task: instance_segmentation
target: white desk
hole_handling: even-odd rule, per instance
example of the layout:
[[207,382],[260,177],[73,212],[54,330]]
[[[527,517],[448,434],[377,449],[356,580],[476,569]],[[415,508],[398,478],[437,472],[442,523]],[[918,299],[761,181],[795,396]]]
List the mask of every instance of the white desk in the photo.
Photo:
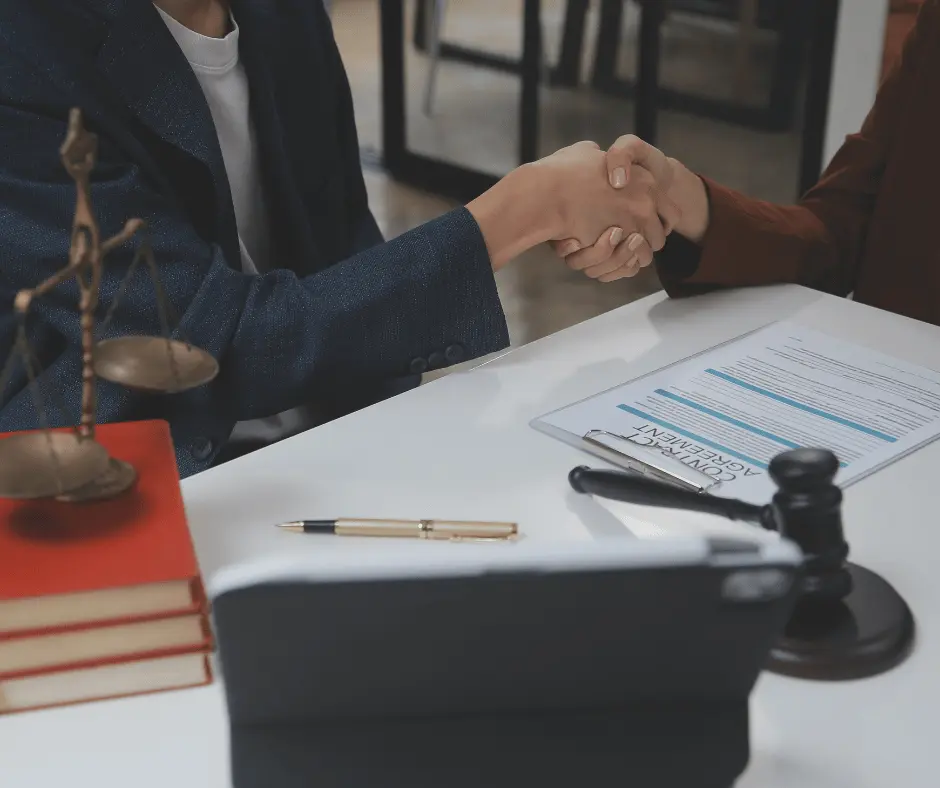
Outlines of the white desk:
[[[793,287],[672,302],[656,295],[506,355],[472,372],[459,373],[260,453],[185,481],[184,490],[197,550],[206,576],[231,562],[313,549],[304,537],[276,532],[273,522],[307,516],[384,516],[516,519],[529,537],[564,539],[613,538],[618,532],[595,504],[568,491],[566,473],[586,456],[527,427],[531,418],[778,318],[793,317],[813,326],[929,366],[940,368],[940,329]],[[753,700],[753,764],[741,783],[746,788],[930,788],[936,785],[935,714],[940,705],[940,577],[935,570],[940,544],[935,508],[940,442],[849,489],[846,507],[847,532],[855,558],[891,579],[913,607],[919,626],[918,650],[902,668],[876,680],[838,685],[812,684],[765,675]],[[221,687],[214,687],[0,718],[0,786],[12,788],[94,785],[98,788],[229,788],[226,722]],[[635,511],[637,517],[670,529],[704,522],[661,510]],[[335,539],[327,549],[360,550],[357,540]]]

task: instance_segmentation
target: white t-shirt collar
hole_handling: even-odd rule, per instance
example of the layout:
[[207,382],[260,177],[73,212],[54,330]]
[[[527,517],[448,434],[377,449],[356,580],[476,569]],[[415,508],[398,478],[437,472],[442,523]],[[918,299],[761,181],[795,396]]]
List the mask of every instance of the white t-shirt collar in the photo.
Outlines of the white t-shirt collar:
[[232,30],[223,38],[208,37],[195,32],[179,22],[160,8],[155,6],[192,67],[196,69],[216,72],[230,70],[238,63],[238,45],[239,29],[233,17],[230,15]]

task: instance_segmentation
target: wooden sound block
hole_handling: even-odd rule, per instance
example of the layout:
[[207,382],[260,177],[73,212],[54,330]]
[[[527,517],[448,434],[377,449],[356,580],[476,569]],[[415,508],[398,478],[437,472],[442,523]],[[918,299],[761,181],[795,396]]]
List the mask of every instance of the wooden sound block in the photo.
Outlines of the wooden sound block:
[[783,636],[772,649],[767,669],[778,674],[811,680],[834,681],[868,678],[889,671],[905,660],[913,646],[915,630],[914,618],[906,602],[890,584],[874,572],[849,563],[847,567],[852,580],[852,591],[840,602],[823,602],[809,598],[798,604]]

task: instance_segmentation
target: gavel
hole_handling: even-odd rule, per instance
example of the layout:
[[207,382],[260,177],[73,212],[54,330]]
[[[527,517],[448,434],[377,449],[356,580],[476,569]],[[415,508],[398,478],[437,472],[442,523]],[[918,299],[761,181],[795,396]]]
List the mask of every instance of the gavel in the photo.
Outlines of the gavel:
[[769,654],[768,671],[797,678],[832,681],[864,678],[882,674],[902,663],[912,649],[915,627],[912,611],[894,587],[876,573],[848,561],[849,546],[844,537],[842,514],[843,491],[834,483],[840,465],[835,454],[825,449],[801,448],[779,454],[769,464],[768,473],[778,489],[770,503],[761,506],[734,499],[689,491],[638,473],[577,467],[569,473],[569,482],[576,492],[641,505],[699,512],[759,526],[795,543],[803,553],[799,592],[791,617]]

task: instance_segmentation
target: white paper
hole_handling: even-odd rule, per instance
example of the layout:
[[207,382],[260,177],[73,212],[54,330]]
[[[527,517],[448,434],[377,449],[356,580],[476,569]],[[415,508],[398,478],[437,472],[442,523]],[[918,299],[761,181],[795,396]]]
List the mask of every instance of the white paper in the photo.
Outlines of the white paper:
[[722,346],[560,410],[536,420],[582,438],[590,430],[605,430],[642,445],[657,447],[721,482],[716,494],[737,497],[755,503],[768,503],[775,490],[766,468],[773,456],[792,448],[812,446],[832,450],[841,462],[837,483],[845,486],[940,435],[940,374],[788,322],[778,322]]

